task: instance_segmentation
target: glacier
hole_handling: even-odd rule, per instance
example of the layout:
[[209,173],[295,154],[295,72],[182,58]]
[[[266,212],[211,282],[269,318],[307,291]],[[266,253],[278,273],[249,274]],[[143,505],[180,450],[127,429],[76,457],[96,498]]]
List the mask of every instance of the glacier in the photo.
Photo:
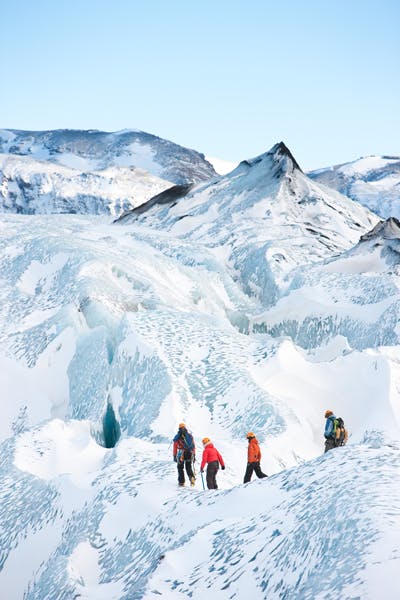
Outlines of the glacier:
[[[398,342],[398,221],[383,221],[357,203],[307,178],[282,142],[260,157],[244,161],[229,175],[194,184],[177,199],[166,193],[113,222],[107,215],[1,215],[0,379],[2,392],[0,428],[0,589],[7,600],[183,598],[212,598],[323,599],[334,591],[343,598],[398,599],[400,511],[400,350]],[[199,472],[195,488],[178,489],[170,441],[182,419],[195,434],[198,468],[202,436],[211,437],[228,466],[218,474],[219,491],[203,491]],[[348,446],[323,454],[323,414],[327,407],[342,415],[351,434]],[[262,465],[269,478],[243,484],[248,429],[256,432],[263,452]]]

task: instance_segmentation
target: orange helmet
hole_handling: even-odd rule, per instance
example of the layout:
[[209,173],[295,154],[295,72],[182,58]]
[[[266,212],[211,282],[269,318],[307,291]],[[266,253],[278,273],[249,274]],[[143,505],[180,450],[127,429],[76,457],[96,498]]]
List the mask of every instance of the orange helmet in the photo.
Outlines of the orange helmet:
[[210,442],[210,438],[206,437],[202,439],[203,446],[204,445],[205,445],[209,443]]
[[179,429],[186,428],[186,427],[185,423],[181,422],[178,427]]
[[253,432],[248,432],[246,436],[247,439],[254,438],[255,436]]
[[328,417],[334,414],[333,413],[331,410],[326,410],[325,414],[325,418],[329,418]]

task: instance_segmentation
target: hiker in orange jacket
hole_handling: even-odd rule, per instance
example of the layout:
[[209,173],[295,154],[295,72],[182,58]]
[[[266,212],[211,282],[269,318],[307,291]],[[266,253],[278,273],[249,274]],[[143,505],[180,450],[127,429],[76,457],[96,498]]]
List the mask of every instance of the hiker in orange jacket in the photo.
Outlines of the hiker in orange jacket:
[[263,473],[260,466],[261,454],[260,448],[257,440],[253,432],[248,432],[246,436],[248,440],[248,459],[247,466],[244,478],[244,483],[250,482],[254,470],[258,478],[264,478],[268,476]]
[[211,442],[209,438],[205,437],[202,441],[204,449],[203,452],[201,465],[200,470],[203,474],[205,465],[207,462],[207,470],[206,474],[207,488],[210,489],[218,489],[216,477],[220,464],[223,471],[225,469],[225,465],[222,457],[218,451]]

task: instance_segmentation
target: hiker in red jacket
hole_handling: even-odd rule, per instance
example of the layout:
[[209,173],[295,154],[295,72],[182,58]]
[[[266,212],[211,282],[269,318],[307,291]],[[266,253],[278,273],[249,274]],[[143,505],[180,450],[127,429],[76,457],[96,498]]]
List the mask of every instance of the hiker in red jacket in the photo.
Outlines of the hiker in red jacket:
[[248,447],[248,459],[247,466],[244,478],[244,483],[250,482],[254,470],[258,478],[264,478],[268,476],[263,473],[260,466],[261,454],[260,448],[257,440],[253,432],[248,432],[246,436],[249,442]]
[[207,488],[210,489],[218,489],[216,478],[217,473],[219,468],[219,464],[221,465],[221,469],[224,470],[225,468],[224,462],[222,457],[218,451],[211,442],[209,438],[205,437],[202,441],[204,448],[202,458],[201,467],[200,469],[203,474],[205,465],[207,462],[207,470],[206,474]]

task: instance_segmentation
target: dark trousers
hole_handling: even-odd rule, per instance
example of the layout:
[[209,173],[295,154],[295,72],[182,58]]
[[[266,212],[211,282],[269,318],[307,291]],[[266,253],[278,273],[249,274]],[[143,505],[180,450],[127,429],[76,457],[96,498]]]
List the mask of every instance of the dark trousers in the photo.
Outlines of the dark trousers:
[[247,466],[244,478],[244,484],[250,481],[253,473],[254,471],[258,478],[263,478],[267,477],[267,475],[263,473],[260,466],[260,462],[252,462],[247,464]]
[[213,461],[209,463],[208,462],[206,474],[207,488],[210,489],[218,489],[216,478],[217,473],[219,468],[219,462],[217,461]]
[[194,475],[192,465],[192,455],[190,451],[185,450],[182,456],[182,460],[179,460],[177,464],[178,474],[178,480],[179,484],[184,484],[185,482],[184,468],[186,468],[186,472],[190,482]]
[[325,453],[330,450],[336,447],[336,440],[332,438],[327,438],[325,441]]

